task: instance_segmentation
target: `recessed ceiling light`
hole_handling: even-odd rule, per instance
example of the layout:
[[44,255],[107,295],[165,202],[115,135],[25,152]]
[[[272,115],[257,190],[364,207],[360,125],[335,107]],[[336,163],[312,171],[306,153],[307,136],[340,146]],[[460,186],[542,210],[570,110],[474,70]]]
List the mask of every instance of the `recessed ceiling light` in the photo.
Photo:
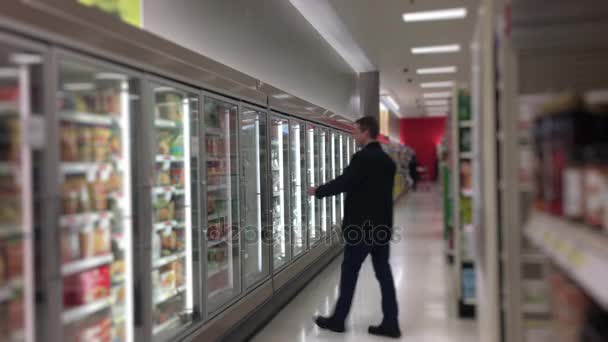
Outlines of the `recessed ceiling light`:
[[430,106],[426,107],[427,112],[448,112],[449,110],[449,106]]
[[388,110],[386,106],[381,102],[380,101],[379,107],[381,112],[386,112]]
[[403,14],[403,20],[406,22],[416,22],[425,21],[442,20],[461,19],[467,16],[467,8],[452,8],[450,9],[434,10],[428,11],[412,12]]
[[452,93],[450,92],[436,92],[432,93],[424,93],[423,96],[426,99],[433,99],[444,98],[448,98],[452,96]]
[[39,64],[43,62],[43,57],[37,54],[21,53],[14,53],[10,55],[10,61],[15,64],[24,65]]
[[287,99],[292,97],[291,95],[287,94],[277,94],[272,96],[275,98],[278,99]]
[[98,80],[125,80],[129,77],[123,74],[117,73],[101,72],[103,73],[97,73],[94,77]]
[[417,73],[420,74],[436,74],[451,73],[455,73],[458,69],[454,66],[443,66],[445,67],[441,67],[425,68],[417,69]]
[[438,117],[447,116],[447,112],[427,112],[428,117],[429,116],[433,116]]
[[414,54],[430,54],[447,53],[458,52],[461,50],[461,46],[458,44],[450,44],[448,45],[437,45],[433,46],[415,47],[412,48],[411,51]]
[[427,106],[445,106],[449,105],[449,100],[428,100],[430,101],[426,101],[425,104]]
[[445,88],[452,87],[456,84],[455,83],[454,81],[440,81],[436,82],[428,82],[422,83],[419,85],[423,88]]

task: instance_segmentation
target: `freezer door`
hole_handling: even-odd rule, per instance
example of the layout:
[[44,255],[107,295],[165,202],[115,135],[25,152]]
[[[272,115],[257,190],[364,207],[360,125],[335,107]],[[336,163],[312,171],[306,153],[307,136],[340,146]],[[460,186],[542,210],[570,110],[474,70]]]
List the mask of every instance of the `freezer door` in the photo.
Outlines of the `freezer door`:
[[[325,129],[320,129],[320,164],[321,166],[319,170],[320,176],[320,185],[327,183],[330,179],[330,167],[331,163],[329,157],[330,146],[329,145],[329,132]],[[331,198],[325,197],[321,199],[321,236],[325,236],[331,223]]]
[[244,107],[241,109],[240,126],[240,163],[241,169],[240,180],[241,195],[240,199],[241,215],[242,253],[244,286],[247,290],[270,276],[270,235],[268,229],[268,180],[268,147],[267,143],[268,133],[267,113]]
[[[3,322],[0,331],[0,341],[33,341],[35,337],[34,287],[36,283],[34,279],[34,250],[34,228],[40,229],[41,219],[35,216],[42,204],[41,192],[40,155],[34,148],[40,148],[42,143],[27,139],[24,133],[28,131],[28,123],[41,118],[36,114],[42,114],[44,109],[44,56],[41,52],[15,44],[13,40],[0,35],[0,180],[2,191],[0,191],[0,314]],[[42,132],[30,132],[38,135],[30,138],[44,138]]]
[[58,54],[56,108],[58,123],[60,208],[59,229],[63,307],[61,315],[63,330],[63,341],[79,341],[86,339],[125,341],[133,341],[133,238],[131,156],[131,119],[137,109],[140,96],[140,81],[126,73],[107,65],[69,55]]
[[290,123],[291,127],[290,156],[290,172],[291,208],[292,246],[292,253],[295,258],[300,255],[306,250],[306,220],[305,213],[306,209],[305,202],[306,198],[305,189],[306,180],[305,165],[305,132],[304,125],[298,121],[292,120]]
[[239,193],[238,188],[238,105],[231,102],[207,96],[204,103],[204,119],[203,128],[205,133],[206,187],[206,196],[207,212],[206,221],[203,225],[206,237],[207,265],[206,269],[207,311],[213,314],[241,293],[240,246],[238,200]]
[[[321,184],[319,179],[320,159],[319,132],[317,128],[310,124],[306,126],[307,174],[307,188],[315,187]],[[315,196],[307,196],[308,219],[309,233],[309,246],[313,246],[320,241],[321,233],[321,201],[316,199]]]
[[[330,131],[330,150],[329,154],[330,168],[330,173],[329,180],[335,179],[338,173],[339,162],[340,160],[338,144],[339,143],[337,135],[335,131]],[[330,227],[336,227],[338,220],[338,212],[340,203],[339,199],[339,195],[330,197],[331,207],[331,216]]]
[[195,317],[199,317],[200,309],[195,294],[195,279],[199,279],[195,265],[194,255],[198,244],[196,240],[199,224],[199,155],[196,147],[198,142],[199,96],[178,86],[162,81],[150,81],[153,113],[154,117],[152,141],[154,156],[154,164],[152,186],[150,191],[152,214],[150,241],[151,245],[151,298],[152,316],[152,335],[156,341],[169,339],[181,332]]
[[271,149],[271,207],[273,234],[273,266],[275,271],[286,265],[291,259],[289,216],[288,210],[289,206],[289,157],[289,149],[290,129],[288,120],[278,117],[271,117],[270,133]]

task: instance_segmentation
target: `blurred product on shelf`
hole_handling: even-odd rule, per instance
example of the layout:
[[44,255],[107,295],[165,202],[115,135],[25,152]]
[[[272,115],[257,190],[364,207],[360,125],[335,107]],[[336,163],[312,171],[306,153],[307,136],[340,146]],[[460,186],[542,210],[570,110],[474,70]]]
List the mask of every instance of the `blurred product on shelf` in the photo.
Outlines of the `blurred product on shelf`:
[[395,177],[394,192],[394,198],[396,199],[409,191],[411,179],[409,168],[409,164],[414,152],[410,147],[401,144],[393,143],[382,143],[382,146],[385,151],[393,160],[397,164],[397,169]]

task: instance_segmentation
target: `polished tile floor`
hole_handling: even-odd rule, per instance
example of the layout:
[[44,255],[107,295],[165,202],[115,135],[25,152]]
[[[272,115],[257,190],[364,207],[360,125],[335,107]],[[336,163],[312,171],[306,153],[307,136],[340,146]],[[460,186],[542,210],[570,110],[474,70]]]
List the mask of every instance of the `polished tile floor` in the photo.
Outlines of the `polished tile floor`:
[[[402,228],[396,231],[402,238],[393,244],[391,252],[391,263],[395,279],[400,309],[400,323],[403,334],[402,341],[421,342],[477,342],[477,329],[475,321],[458,319],[455,313],[456,309],[451,294],[452,276],[444,258],[442,236],[442,218],[440,208],[440,200],[437,190],[409,194],[398,202],[395,209],[395,225]],[[373,337],[367,334],[367,326],[378,323],[382,317],[380,305],[380,290],[374,275],[370,259],[367,259],[361,271],[353,305],[347,324],[349,330],[344,335],[320,330],[312,322],[313,315],[331,313],[338,293],[338,286],[341,258],[338,258],[322,272],[271,321],[252,341],[256,342],[279,341],[301,342],[310,341],[386,341],[390,339]]]

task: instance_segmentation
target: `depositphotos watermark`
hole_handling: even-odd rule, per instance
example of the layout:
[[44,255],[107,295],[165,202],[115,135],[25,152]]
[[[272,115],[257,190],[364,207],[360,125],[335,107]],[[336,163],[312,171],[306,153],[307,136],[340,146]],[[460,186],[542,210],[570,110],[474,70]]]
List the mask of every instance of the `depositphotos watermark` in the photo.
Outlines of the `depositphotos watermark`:
[[307,225],[299,226],[239,226],[235,225],[222,227],[212,226],[205,230],[208,240],[215,241],[230,239],[235,243],[239,242],[245,246],[262,244],[267,245],[277,245],[287,244],[299,246],[326,244],[324,245],[335,245],[339,243],[352,244],[382,245],[400,241],[405,228],[395,226],[391,228],[385,225],[374,225],[367,223],[361,226],[357,225],[339,226],[311,226]]

